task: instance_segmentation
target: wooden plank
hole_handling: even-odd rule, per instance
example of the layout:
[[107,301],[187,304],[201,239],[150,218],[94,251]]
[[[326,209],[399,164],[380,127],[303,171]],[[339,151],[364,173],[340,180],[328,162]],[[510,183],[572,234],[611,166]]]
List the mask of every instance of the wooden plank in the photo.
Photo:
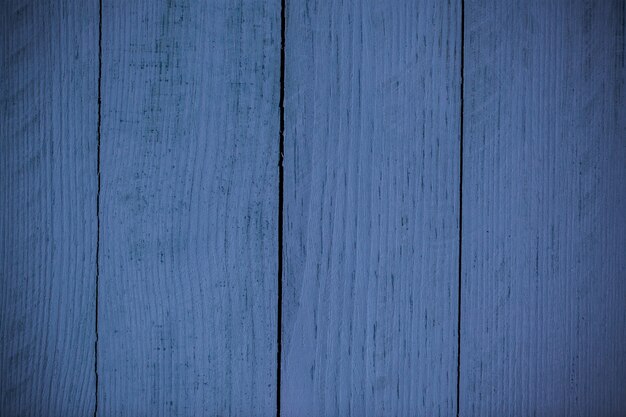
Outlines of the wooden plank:
[[281,400],[283,416],[359,416],[450,415],[456,411],[460,97],[460,2],[421,1],[405,2],[291,0],[287,2],[285,113],[286,120],[284,201],[285,207]]
[[276,405],[277,232],[279,115],[280,5],[277,1],[141,1],[105,0],[103,6],[101,257],[99,313],[99,412],[104,416],[275,415]]
[[4,1],[0,13],[0,342],[0,416],[84,416],[93,414],[95,398],[95,293],[97,161],[98,4],[93,1]]
[[624,41],[624,1],[466,1],[464,133],[461,391],[461,415],[571,415],[626,415],[626,169],[626,121]]

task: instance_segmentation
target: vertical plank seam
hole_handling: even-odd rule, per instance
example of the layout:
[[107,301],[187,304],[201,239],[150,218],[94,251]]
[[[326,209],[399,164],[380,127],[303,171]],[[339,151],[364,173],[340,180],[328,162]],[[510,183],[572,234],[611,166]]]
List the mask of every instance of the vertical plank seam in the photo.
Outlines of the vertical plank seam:
[[101,89],[102,67],[102,0],[99,0],[99,14],[98,37],[98,70],[97,93],[97,183],[96,206],[96,237],[95,260],[96,269],[95,273],[95,335],[94,352],[95,392],[94,417],[96,417],[98,412],[98,384],[99,380],[98,371],[98,343],[99,339],[98,324],[99,279],[100,267],[99,260],[100,238],[100,203],[101,181],[101,168],[100,164],[101,156]]
[[461,355],[461,308],[462,286],[462,229],[463,199],[463,152],[464,130],[464,50],[465,46],[464,35],[464,21],[465,17],[464,8],[464,0],[461,0],[461,35],[460,46],[461,50],[460,65],[460,121],[459,144],[459,233],[458,256],[458,294],[457,317],[457,375],[456,398],[456,416],[460,417],[460,377]]
[[286,27],[286,0],[281,0],[281,26],[280,65],[279,119],[279,174],[278,207],[278,249],[277,316],[277,351],[276,380],[276,416],[280,417],[281,413],[281,371],[282,349],[282,285],[283,263],[283,221],[284,191],[284,140],[285,120],[284,116],[285,80],[285,49]]

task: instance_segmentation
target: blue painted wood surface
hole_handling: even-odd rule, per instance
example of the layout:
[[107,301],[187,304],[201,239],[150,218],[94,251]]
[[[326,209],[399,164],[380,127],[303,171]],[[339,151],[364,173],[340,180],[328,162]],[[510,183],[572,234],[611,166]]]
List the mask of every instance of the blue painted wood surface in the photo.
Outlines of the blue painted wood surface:
[[99,327],[99,416],[121,416],[274,415],[276,402],[277,296],[277,215],[280,37],[280,3],[273,1],[214,2],[104,0],[103,5],[101,208]]
[[86,416],[92,414],[95,400],[94,348],[95,342],[95,274],[97,166],[97,141],[98,7],[95,1],[65,1],[49,2],[3,1],[0,17],[0,416]]
[[284,245],[283,350],[281,395],[283,416],[370,416],[453,415],[456,409],[459,184],[460,84],[460,2],[289,1],[287,12],[286,53],[285,220]]
[[[427,0],[378,2],[366,0],[263,0],[48,1],[9,0],[0,11],[0,416],[272,416],[284,416],[539,415],[613,416],[626,414],[626,6],[624,0],[566,1]],[[284,155],[280,154],[281,110],[284,117]]]
[[463,225],[461,351],[461,415],[617,416],[626,414],[626,117],[624,43],[624,1],[553,1],[505,2],[495,1],[466,1],[465,15]]

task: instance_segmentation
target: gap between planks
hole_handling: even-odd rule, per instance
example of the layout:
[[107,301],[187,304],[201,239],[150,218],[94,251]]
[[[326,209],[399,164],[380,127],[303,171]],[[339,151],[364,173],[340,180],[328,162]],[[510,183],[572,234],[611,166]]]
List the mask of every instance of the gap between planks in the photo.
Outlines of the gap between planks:
[[99,0],[99,15],[98,38],[98,64],[97,99],[97,183],[96,206],[96,233],[95,266],[96,271],[95,280],[95,324],[94,361],[95,385],[94,417],[97,417],[98,409],[98,343],[99,339],[98,328],[98,310],[99,288],[99,275],[100,271],[99,258],[100,236],[100,211],[101,177],[101,167],[100,163],[101,155],[101,100],[102,56],[102,0]]
[[463,180],[463,147],[464,135],[463,130],[464,126],[463,122],[464,118],[464,50],[465,46],[464,37],[464,22],[465,18],[464,7],[464,0],[461,0],[461,29],[460,52],[461,56],[460,63],[460,121],[459,144],[459,233],[458,256],[458,294],[457,317],[457,375],[456,398],[456,416],[459,417],[460,413],[460,383],[461,349],[461,325],[462,281],[462,236]]
[[285,49],[286,27],[286,0],[281,0],[281,33],[280,58],[279,119],[279,173],[278,196],[278,241],[277,302],[277,359],[276,372],[276,416],[280,417],[281,413],[281,371],[282,349],[282,291],[283,257],[283,218],[284,196],[284,144],[285,140],[284,136],[285,126],[284,108],[285,90]]

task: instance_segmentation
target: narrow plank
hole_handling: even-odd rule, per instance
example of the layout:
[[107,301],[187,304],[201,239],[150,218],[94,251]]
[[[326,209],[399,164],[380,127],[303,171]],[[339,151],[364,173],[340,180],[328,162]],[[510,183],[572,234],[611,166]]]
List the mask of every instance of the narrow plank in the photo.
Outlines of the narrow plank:
[[97,138],[98,6],[96,1],[4,1],[0,13],[0,383],[0,416],[85,416],[92,415],[95,401],[95,273],[97,166]]
[[172,0],[146,1],[103,0],[103,19],[101,244],[99,318],[99,411],[102,416],[274,415],[276,407],[277,228],[279,115],[280,7],[279,1],[227,1],[196,2]]
[[626,414],[626,174],[626,128],[624,16],[624,1],[532,1],[524,2],[487,0],[466,2],[463,216],[463,286],[461,368],[461,414],[486,416],[555,415],[605,416]]
[[460,97],[460,2],[425,0],[406,2],[292,0],[287,2],[285,114],[286,118],[284,208],[283,344],[281,397],[283,416],[370,416],[451,415],[456,411]]

